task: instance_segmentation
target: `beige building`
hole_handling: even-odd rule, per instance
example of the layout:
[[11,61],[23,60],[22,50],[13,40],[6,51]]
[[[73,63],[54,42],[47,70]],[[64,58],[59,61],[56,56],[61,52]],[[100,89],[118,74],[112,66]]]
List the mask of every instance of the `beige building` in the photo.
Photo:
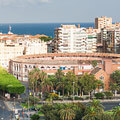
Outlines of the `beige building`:
[[111,17],[109,18],[105,17],[107,16],[103,16],[100,18],[95,18],[95,29],[100,29],[110,26],[108,27],[112,26],[112,18]]
[[9,63],[10,59],[15,58],[15,57],[23,55],[23,53],[24,47],[22,46],[16,45],[18,44],[12,45],[5,45],[4,43],[0,43],[0,65],[6,69],[8,70],[9,66]]

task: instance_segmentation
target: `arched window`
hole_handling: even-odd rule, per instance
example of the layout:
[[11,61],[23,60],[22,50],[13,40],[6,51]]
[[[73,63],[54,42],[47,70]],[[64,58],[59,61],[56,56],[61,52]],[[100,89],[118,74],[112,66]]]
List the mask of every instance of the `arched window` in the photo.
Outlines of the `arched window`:
[[44,68],[44,66],[42,66],[41,69],[42,71]]
[[49,68],[51,67],[47,66],[47,70],[51,69]]
[[54,66],[51,68],[55,70],[57,68]]
[[33,67],[34,68],[36,68],[35,64]]
[[25,65],[25,72],[27,72],[27,65]]
[[33,66],[29,65],[29,69],[32,69],[32,67]]

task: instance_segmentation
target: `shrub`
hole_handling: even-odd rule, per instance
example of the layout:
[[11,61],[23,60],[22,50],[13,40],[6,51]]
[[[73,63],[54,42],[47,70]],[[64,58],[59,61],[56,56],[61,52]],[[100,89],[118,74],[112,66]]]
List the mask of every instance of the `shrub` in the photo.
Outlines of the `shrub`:
[[[31,96],[29,96],[29,104],[32,105],[37,104],[39,102],[39,98]],[[25,99],[26,104],[28,104],[28,98]]]
[[105,92],[104,93],[107,99],[111,99],[113,97],[113,93],[109,91]]
[[39,115],[35,114],[34,114],[30,117],[31,119],[32,120],[39,120],[40,119]]
[[95,95],[96,99],[103,99],[105,95],[103,94],[105,93],[96,93]]
[[75,100],[83,100],[83,98],[79,97],[78,98],[76,95]]
[[5,92],[16,94],[20,94],[24,93],[25,89],[25,88],[21,83],[20,81],[16,79],[13,75],[9,74],[5,69],[0,66],[0,89],[3,91],[7,91]]

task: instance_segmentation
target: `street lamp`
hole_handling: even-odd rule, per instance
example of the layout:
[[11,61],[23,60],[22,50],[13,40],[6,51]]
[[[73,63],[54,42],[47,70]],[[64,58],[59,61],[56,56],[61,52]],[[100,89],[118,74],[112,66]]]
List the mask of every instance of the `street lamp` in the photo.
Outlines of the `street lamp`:
[[75,82],[73,82],[73,101],[74,99],[74,86]]
[[0,108],[1,110],[1,106],[0,104]]

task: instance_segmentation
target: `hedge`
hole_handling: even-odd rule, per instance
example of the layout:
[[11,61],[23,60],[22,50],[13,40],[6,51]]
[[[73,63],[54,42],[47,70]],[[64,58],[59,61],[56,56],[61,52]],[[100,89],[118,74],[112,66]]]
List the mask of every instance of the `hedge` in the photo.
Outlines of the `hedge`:
[[0,67],[0,89],[3,91],[5,91],[9,93],[14,93],[19,94],[24,93],[25,89],[25,86],[21,84],[22,83],[18,80],[12,75],[8,73],[7,72],[4,68]]

